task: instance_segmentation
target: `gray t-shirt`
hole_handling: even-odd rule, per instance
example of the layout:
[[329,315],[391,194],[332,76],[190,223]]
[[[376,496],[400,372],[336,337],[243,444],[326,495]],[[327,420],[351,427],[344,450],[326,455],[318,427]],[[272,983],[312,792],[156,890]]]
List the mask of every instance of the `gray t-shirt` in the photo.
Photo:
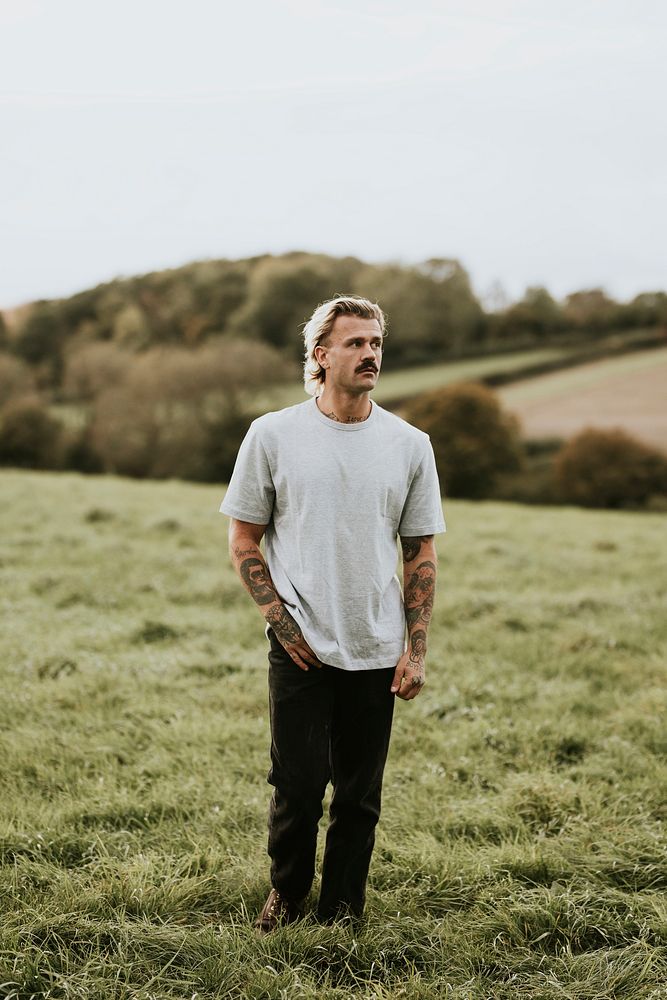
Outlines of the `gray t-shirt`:
[[240,448],[231,481],[219,511],[237,519],[267,526],[265,537],[266,562],[278,594],[303,631],[305,639],[322,662],[348,671],[394,667],[405,649],[405,621],[401,586],[397,576],[397,537],[442,533],[445,527],[433,451],[427,435],[374,403],[368,418],[361,423],[337,423],[320,412],[314,398],[294,406],[263,415],[253,422]]

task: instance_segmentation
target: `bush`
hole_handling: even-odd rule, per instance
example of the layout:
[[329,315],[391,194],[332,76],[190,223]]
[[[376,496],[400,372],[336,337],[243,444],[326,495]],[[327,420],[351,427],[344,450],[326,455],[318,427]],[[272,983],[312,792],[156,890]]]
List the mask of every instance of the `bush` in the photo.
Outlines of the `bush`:
[[6,405],[0,414],[0,462],[4,465],[33,468],[58,468],[61,460],[60,449],[62,425],[51,416],[37,397],[25,397],[12,400]]
[[635,439],[621,429],[599,430],[590,428],[581,432],[566,443],[556,458],[556,477],[562,500],[584,506],[611,508],[642,506],[654,498],[667,493],[667,456]]
[[478,499],[491,496],[497,483],[502,475],[520,470],[524,461],[517,419],[503,412],[494,392],[478,383],[461,383],[418,396],[403,409],[403,416],[411,423],[428,433],[431,439],[442,487],[448,496]]

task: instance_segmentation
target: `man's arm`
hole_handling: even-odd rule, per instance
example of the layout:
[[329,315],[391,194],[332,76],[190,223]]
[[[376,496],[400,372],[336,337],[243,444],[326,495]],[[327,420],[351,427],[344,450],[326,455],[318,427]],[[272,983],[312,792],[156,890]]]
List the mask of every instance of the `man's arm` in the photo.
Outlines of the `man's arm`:
[[320,663],[303,636],[302,631],[277,594],[259,546],[267,525],[259,525],[231,518],[229,532],[229,549],[232,562],[245,588],[253,599],[278,639],[289,655],[300,668],[307,671],[311,665],[319,667]]
[[404,700],[410,700],[417,696],[425,683],[425,661],[428,629],[431,618],[435,591],[437,560],[433,535],[411,537],[402,537],[404,606],[408,632],[407,649],[399,661],[393,678],[391,690]]

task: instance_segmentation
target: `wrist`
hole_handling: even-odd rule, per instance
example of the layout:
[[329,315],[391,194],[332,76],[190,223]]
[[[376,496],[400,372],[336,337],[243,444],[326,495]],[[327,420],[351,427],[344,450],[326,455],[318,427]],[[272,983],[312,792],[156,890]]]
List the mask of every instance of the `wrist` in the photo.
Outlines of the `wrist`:
[[268,607],[264,612],[264,616],[266,621],[272,629],[281,643],[297,643],[302,637],[302,633],[297,623],[282,602],[276,602]]
[[427,650],[427,636],[426,629],[422,623],[418,623],[408,634],[408,657],[411,663],[422,668]]

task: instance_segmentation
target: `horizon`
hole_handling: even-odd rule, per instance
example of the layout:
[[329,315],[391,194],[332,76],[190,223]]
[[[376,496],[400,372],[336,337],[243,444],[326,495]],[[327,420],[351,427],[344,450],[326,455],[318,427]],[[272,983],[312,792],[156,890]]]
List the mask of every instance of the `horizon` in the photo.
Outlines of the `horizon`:
[[[238,261],[267,256],[279,257],[294,254],[324,255],[335,258],[356,257],[364,264],[375,266],[398,266],[406,268],[417,267],[421,264],[425,263],[425,259],[412,261],[396,260],[371,261],[354,254],[327,254],[323,251],[309,251],[297,249],[280,253],[262,252],[241,257],[209,257],[184,261],[178,264],[169,265],[131,274],[118,274],[85,287],[79,287],[59,295],[29,299],[9,305],[0,305],[0,313],[10,315],[36,303],[65,300],[93,289],[120,281],[140,280],[151,274],[178,270],[210,261],[226,260],[231,261]],[[624,298],[614,296],[605,286],[589,286],[571,289],[562,296],[557,296],[548,285],[543,285],[546,290],[558,304],[563,304],[569,295],[579,292],[601,290],[613,301],[621,305],[630,303],[638,294],[667,294],[667,288],[646,288]],[[485,313],[500,312],[520,301],[522,295],[516,298],[507,297],[505,302],[494,307],[491,301],[494,293],[494,289],[489,289],[485,295],[479,293],[464,262],[457,261],[468,273],[473,291]],[[498,282],[499,286],[495,294],[499,303],[506,291]]]

